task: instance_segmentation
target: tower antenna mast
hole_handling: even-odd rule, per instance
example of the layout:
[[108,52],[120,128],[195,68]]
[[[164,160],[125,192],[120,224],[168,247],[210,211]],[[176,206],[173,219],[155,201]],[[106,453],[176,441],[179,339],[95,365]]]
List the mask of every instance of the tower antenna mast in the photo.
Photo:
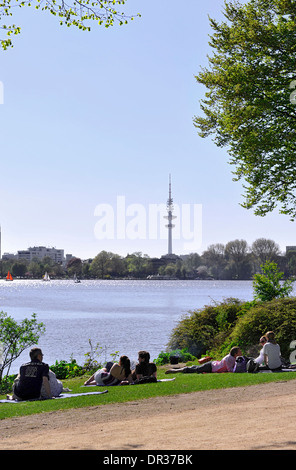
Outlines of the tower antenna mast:
[[169,174],[169,197],[167,203],[167,209],[168,215],[163,217],[168,220],[168,225],[167,223],[166,228],[168,228],[168,255],[170,255],[173,253],[172,248],[172,230],[175,226],[172,222],[176,217],[177,216],[173,216],[173,212],[174,208],[173,203],[173,199],[171,193],[171,174]]

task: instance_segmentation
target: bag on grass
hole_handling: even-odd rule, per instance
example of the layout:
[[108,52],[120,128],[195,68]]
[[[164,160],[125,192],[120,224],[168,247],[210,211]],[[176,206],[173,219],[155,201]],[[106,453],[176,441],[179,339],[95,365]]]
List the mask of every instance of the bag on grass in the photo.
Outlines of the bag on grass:
[[236,359],[236,361],[233,372],[238,373],[243,373],[247,372],[247,365],[249,358],[248,358],[244,356],[238,356]]
[[251,357],[247,363],[247,372],[250,373],[254,373],[258,372],[259,366],[259,364],[252,358]]

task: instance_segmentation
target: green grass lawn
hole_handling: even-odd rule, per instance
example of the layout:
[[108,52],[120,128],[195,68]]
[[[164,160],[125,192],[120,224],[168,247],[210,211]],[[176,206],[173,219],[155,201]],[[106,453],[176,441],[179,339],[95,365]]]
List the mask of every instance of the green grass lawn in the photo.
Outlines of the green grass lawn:
[[[185,374],[165,375],[165,368],[158,368],[158,378],[169,378],[176,377],[175,381],[171,382],[162,382],[140,385],[117,386],[109,387],[84,387],[83,384],[87,377],[81,377],[62,381],[65,387],[70,388],[73,393],[77,393],[108,389],[108,393],[100,395],[75,397],[71,398],[36,401],[19,403],[20,404],[0,403],[0,419],[53,411],[94,406],[101,406],[107,404],[127,402],[160,396],[166,396],[185,393],[215,389],[245,386],[270,382],[283,381],[296,379],[296,373],[288,372],[275,373],[241,374]],[[0,398],[7,398],[3,394]]]

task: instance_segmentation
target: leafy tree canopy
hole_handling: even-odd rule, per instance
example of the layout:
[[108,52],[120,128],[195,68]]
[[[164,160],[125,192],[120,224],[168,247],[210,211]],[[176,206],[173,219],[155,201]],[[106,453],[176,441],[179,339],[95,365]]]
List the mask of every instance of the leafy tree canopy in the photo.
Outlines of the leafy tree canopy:
[[225,1],[225,8],[223,12],[225,20],[220,23],[210,18],[210,24],[213,31],[210,44],[214,52],[209,59],[209,67],[201,69],[196,78],[197,82],[206,86],[205,99],[201,100],[202,117],[194,117],[194,123],[200,136],[205,137],[212,135],[217,146],[228,147],[230,162],[234,167],[234,181],[242,180],[244,185],[244,200],[241,205],[248,209],[253,209],[256,215],[263,216],[278,206],[280,213],[289,215],[292,220],[296,217],[296,134],[295,130],[296,120],[296,71],[295,66],[296,44],[296,0],[251,0],[243,4],[238,1]]
[[[13,10],[15,7],[34,6],[36,9],[47,10],[53,15],[58,17],[61,25],[65,25],[69,27],[73,25],[83,30],[90,31],[88,20],[97,21],[99,25],[103,25],[108,28],[116,22],[121,25],[126,23],[134,18],[118,10],[121,6],[125,4],[127,0],[105,0],[101,1],[97,0],[87,0],[81,1],[77,0],[73,0],[67,3],[63,0],[0,0],[0,21],[3,21],[3,18],[13,16]],[[2,50],[13,46],[11,36],[19,34],[21,30],[20,27],[14,24],[7,25],[2,23],[0,27],[6,35],[6,37],[0,38]],[[140,14],[135,15],[140,17]]]
[[275,298],[281,298],[288,297],[292,293],[293,289],[293,280],[287,280],[281,283],[284,273],[279,271],[276,263],[268,261],[263,265],[261,265],[262,270],[263,274],[258,273],[254,275],[253,279],[253,286],[255,294],[255,299],[258,299],[262,301],[269,301]]
[[37,317],[34,312],[31,319],[26,318],[19,323],[10,316],[8,316],[6,312],[0,311],[0,345],[1,349],[0,374],[0,384],[1,382],[4,370],[7,369],[6,375],[8,376],[12,362],[16,360],[25,349],[34,345],[38,344],[39,338],[45,331],[45,327],[43,323],[37,323]]

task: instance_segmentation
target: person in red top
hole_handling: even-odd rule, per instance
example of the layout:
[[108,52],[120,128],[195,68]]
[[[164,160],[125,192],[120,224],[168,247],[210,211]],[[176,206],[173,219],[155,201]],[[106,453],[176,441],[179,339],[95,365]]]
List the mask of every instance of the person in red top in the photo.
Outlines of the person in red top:
[[173,374],[181,372],[184,373],[214,373],[233,372],[236,361],[236,357],[241,356],[241,351],[239,347],[232,347],[229,354],[225,356],[222,360],[218,361],[210,361],[203,364],[199,366],[195,365],[189,367],[185,367],[177,369],[173,368],[174,369],[169,369],[164,373],[169,374],[173,373]]

